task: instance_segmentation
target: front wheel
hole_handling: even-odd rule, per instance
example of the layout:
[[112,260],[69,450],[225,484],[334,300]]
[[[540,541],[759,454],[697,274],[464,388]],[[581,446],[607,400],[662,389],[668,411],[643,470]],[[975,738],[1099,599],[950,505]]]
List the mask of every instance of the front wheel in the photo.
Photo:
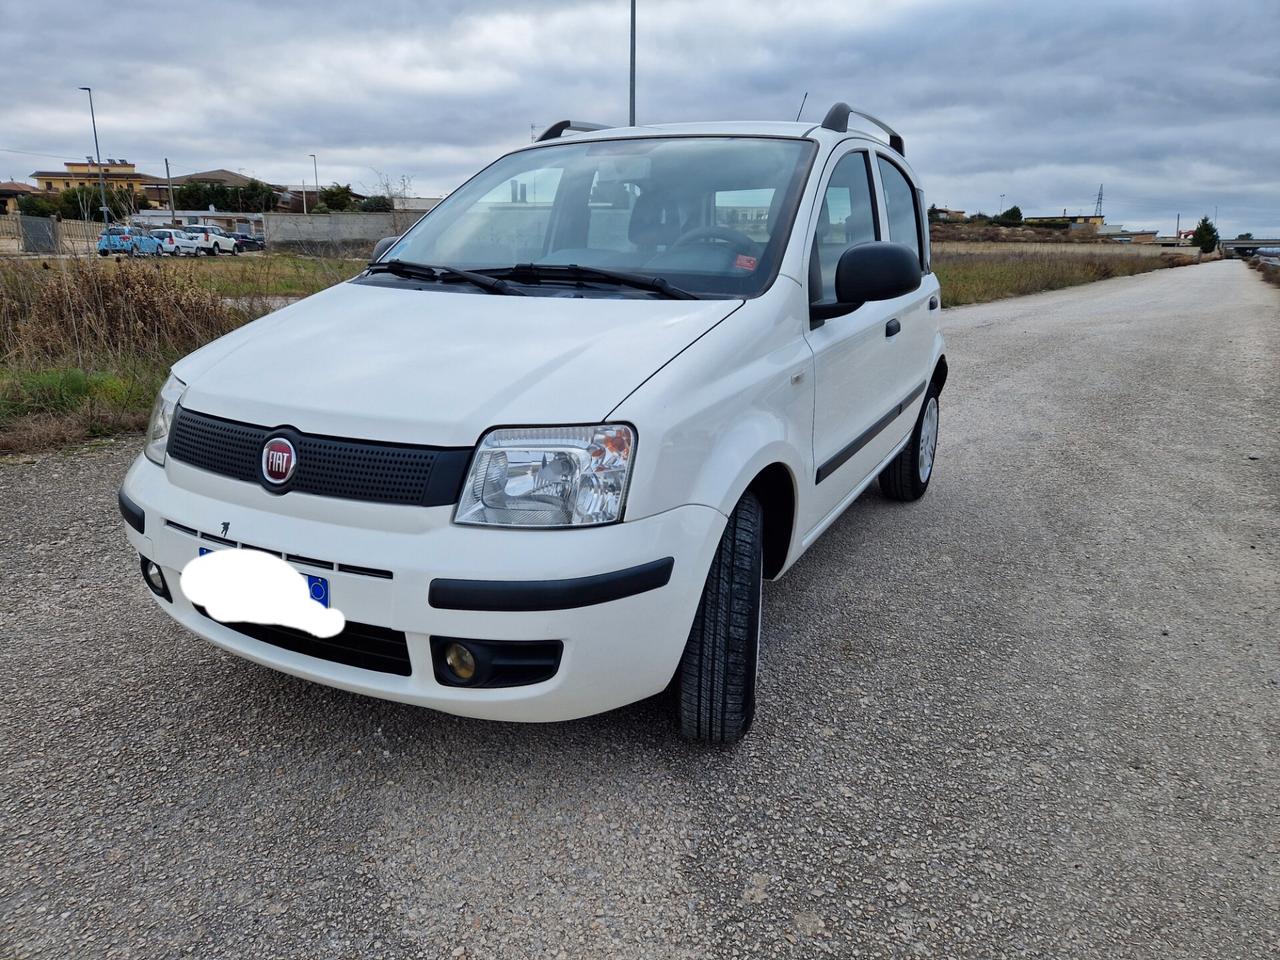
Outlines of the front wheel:
[[754,719],[756,681],[761,628],[763,533],[763,510],[756,496],[747,492],[739,502],[730,517],[715,553],[682,658],[673,682],[676,713],[682,733],[686,738],[714,744],[736,743],[748,732]]
[[219,252],[219,248],[217,244],[214,245],[208,248],[206,252],[208,256],[217,256]]
[[879,478],[881,490],[889,498],[901,501],[912,501],[920,499],[927,490],[934,466],[939,426],[939,396],[932,386],[927,393],[911,437],[907,445],[882,471]]

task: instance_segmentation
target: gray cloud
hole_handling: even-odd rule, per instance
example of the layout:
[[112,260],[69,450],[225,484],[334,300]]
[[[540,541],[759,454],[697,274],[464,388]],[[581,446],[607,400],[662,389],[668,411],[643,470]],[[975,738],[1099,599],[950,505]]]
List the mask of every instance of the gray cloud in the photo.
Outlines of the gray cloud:
[[[683,2],[640,0],[639,120],[792,118],[807,89],[806,119],[818,120],[831,101],[846,99],[892,121],[907,136],[908,154],[934,202],[993,211],[1001,194],[1029,214],[1090,209],[1098,184],[1105,182],[1109,220],[1170,231],[1177,212],[1188,222],[1218,206],[1221,230],[1280,233],[1280,36],[1271,0],[1043,4],[894,0]],[[281,183],[310,178],[309,152],[319,155],[321,179],[373,186],[377,172],[410,176],[419,194],[446,192],[496,154],[528,141],[529,129],[567,116],[620,123],[626,116],[627,2],[386,2],[373,5],[221,1],[202,9],[168,3],[113,8],[72,3],[50,18],[28,4],[5,0],[0,5],[0,177],[16,177],[92,151],[81,85],[94,85],[104,155],[129,157],[150,173],[160,171],[167,155],[177,173],[222,166]]]

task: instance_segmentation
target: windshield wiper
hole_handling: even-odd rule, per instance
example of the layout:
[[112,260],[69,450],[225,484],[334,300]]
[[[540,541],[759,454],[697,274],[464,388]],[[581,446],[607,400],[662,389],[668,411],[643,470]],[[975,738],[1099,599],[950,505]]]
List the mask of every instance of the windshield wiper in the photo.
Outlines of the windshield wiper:
[[611,284],[657,293],[670,299],[699,299],[696,295],[672,284],[660,277],[652,277],[601,268],[576,265],[542,265],[524,262],[511,267],[483,271],[490,276],[511,279],[517,282],[538,282],[544,280],[573,280]]
[[470,283],[490,293],[501,295],[512,295],[525,296],[524,292],[508,284],[505,280],[486,275],[447,266],[422,264],[397,259],[373,263],[367,265],[366,274],[388,273],[405,278],[439,282],[458,280]]

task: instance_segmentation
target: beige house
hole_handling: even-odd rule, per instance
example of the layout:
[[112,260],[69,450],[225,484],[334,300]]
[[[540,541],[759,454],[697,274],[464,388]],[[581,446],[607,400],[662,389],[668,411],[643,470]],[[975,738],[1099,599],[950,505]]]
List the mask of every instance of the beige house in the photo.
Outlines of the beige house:
[[14,214],[18,212],[18,201],[21,196],[37,193],[37,188],[25,183],[10,181],[0,182],[0,213],[7,214]]

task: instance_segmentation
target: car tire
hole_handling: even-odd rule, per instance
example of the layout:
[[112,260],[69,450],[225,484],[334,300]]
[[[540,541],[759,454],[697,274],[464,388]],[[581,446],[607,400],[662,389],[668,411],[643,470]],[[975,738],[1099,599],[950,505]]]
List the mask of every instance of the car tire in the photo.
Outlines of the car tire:
[[879,477],[881,492],[890,499],[906,502],[918,500],[924,495],[931,479],[936,459],[936,448],[939,426],[939,393],[931,386],[926,394],[909,442],[897,456],[884,468]]
[[207,249],[207,256],[217,256],[219,252],[219,248],[216,243]]
[[763,510],[758,499],[749,492],[743,496],[729,518],[716,551],[673,684],[677,720],[684,738],[711,744],[731,744],[743,738],[754,720],[756,683],[761,624],[763,565]]
[[241,250],[238,244],[233,246],[231,252],[233,256],[237,256],[240,254]]

